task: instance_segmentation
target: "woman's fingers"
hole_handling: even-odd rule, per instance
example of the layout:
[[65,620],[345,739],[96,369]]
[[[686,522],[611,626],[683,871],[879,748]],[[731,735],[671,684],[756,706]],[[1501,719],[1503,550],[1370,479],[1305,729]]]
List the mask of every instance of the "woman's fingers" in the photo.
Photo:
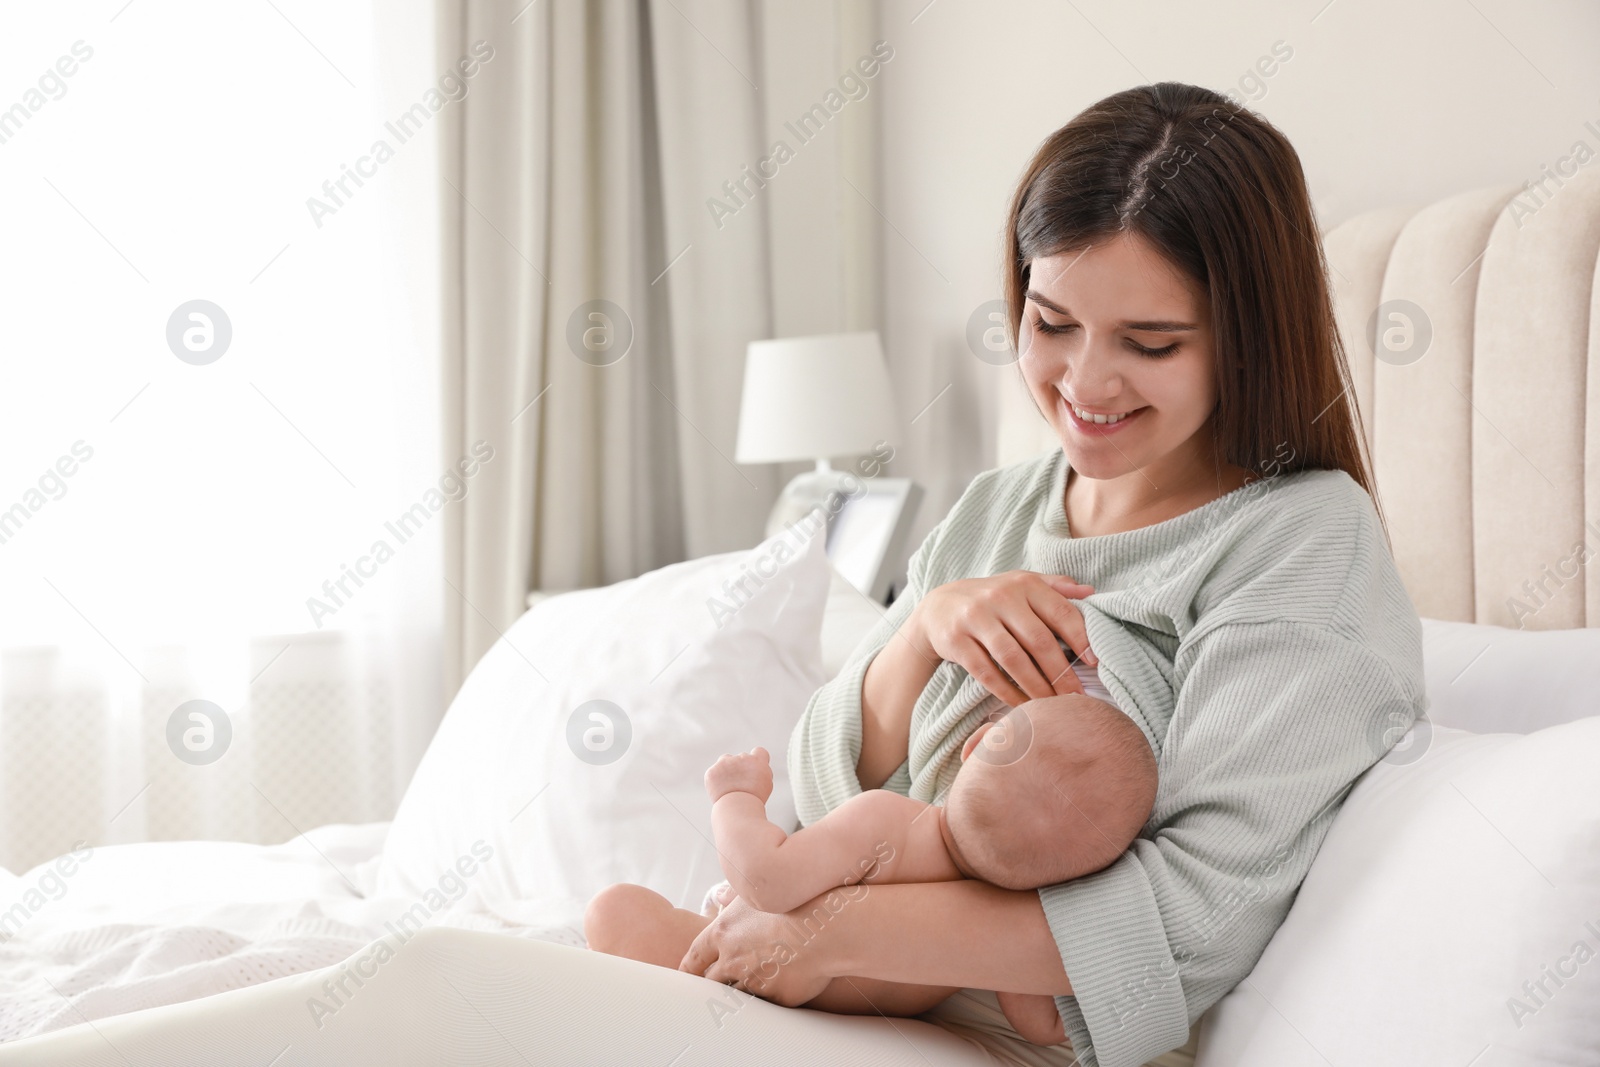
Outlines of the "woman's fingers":
[[[1054,690],[1044,671],[1043,663],[1030,654],[1031,649],[1026,649],[1004,619],[999,619],[979,639],[993,659],[1028,698],[1039,699],[1052,695]],[[1053,636],[1048,643],[1055,646]]]
[[1054,583],[1061,583],[1086,588],[1093,588],[1092,583],[1087,583],[1081,582],[1070,575],[1060,574],[1056,574],[1048,572],[1032,572],[1037,574],[1041,577]]
[[1098,658],[1090,647],[1082,613],[1067,598],[1051,588],[1054,593],[1038,589],[1037,596],[1030,597],[1030,605],[1041,620],[1060,636],[1075,653],[1091,665],[1098,665]]
[[1005,703],[1014,707],[1029,699],[1082,691],[1082,685],[1071,669],[1062,644],[1087,663],[1098,665],[1098,659],[1089,645],[1082,615],[1071,601],[1093,595],[1093,587],[1067,576],[1017,569],[999,575],[959,580],[936,588],[923,602],[932,606],[922,624],[930,653],[959,665]]
[[984,647],[972,636],[957,637],[950,658],[964,669],[990,692],[1010,706],[1014,707],[1026,702],[1027,698],[1000,669]]
[[[726,985],[730,985],[743,991],[752,992],[743,984],[750,975],[739,973],[735,967],[719,959],[707,968],[704,974],[705,978]],[[758,989],[760,983],[754,983]]]
[[1059,609],[1049,616],[1040,615],[1056,629],[1060,620],[1065,620],[1065,629],[1057,629],[1075,653],[1092,665],[1097,665],[1098,658],[1089,646],[1082,616],[1075,605],[1063,604],[1066,599],[1082,599],[1094,593],[1093,585],[1078,582],[1069,576],[1062,575],[1040,574],[1047,586],[1058,594],[1062,599],[1055,602],[1058,609],[1064,608],[1065,614]]
[[1029,695],[1037,698],[1081,691],[1081,685],[1072,671],[1057,635],[1038,615],[1030,600],[1019,609],[1020,618],[1006,621],[1011,633],[1041,671],[1045,687],[1039,694],[1029,690]]
[[1051,640],[1061,658],[1061,666],[1051,674],[1052,693],[1056,695],[1079,694],[1084,692],[1082,683],[1068,662],[1062,646],[1058,639],[1052,634]]
[[715,948],[712,931],[716,929],[717,925],[714,920],[697,934],[679,965],[678,970],[697,975],[704,975],[710,965],[716,961],[718,953]]

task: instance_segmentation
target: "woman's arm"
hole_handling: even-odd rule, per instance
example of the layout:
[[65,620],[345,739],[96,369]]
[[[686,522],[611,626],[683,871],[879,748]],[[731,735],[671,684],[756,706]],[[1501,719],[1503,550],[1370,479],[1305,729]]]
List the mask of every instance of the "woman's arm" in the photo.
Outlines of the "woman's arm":
[[856,976],[894,982],[1064,996],[1073,993],[1036,891],[1003,890],[977,880],[927,883],[868,885],[832,890],[785,914],[767,914],[737,899],[698,935],[679,969],[737,986],[780,1004],[795,1006],[812,998],[835,977]]
[[940,660],[920,650],[913,620],[920,621],[914,609],[906,620],[869,664],[861,688],[861,754],[856,767],[857,777],[863,790],[880,788],[907,758],[911,716],[916,700],[931,679]]
[[[1052,995],[1071,995],[1072,988],[1052,936],[1037,892],[1005,890],[977,880],[869,886],[864,896],[832,916],[833,943],[823,949],[829,970],[888,981]],[[826,911],[820,898],[791,914],[793,922],[816,918],[818,907]]]

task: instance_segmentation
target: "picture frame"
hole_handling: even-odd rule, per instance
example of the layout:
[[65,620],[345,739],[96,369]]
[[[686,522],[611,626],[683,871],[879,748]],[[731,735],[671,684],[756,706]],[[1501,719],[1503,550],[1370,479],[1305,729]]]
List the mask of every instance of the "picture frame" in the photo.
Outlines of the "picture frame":
[[826,536],[826,553],[834,568],[857,589],[877,603],[886,605],[891,587],[903,574],[910,552],[909,539],[910,529],[923,495],[923,489],[910,478],[879,478],[862,480],[859,491],[839,494],[842,504],[832,509]]

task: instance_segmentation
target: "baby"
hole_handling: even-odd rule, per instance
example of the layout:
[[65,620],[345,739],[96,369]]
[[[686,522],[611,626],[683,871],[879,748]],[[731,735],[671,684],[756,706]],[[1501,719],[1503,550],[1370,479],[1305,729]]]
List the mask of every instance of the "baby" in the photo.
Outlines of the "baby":
[[[716,845],[732,893],[762,912],[790,912],[833,888],[864,883],[912,883],[976,878],[1006,889],[1027,890],[1057,884],[1103,869],[1126,849],[1149,817],[1156,793],[1156,761],[1140,729],[1109,701],[1076,694],[1031,701],[979,726],[963,745],[959,770],[940,807],[882,789],[863,792],[791,836],[767,820],[765,808],[774,779],[766,750],[722,756],[706,775]],[[616,885],[595,896],[584,917],[590,948],[675,968],[710,917],[681,909],[641,886]],[[915,1015],[936,1006],[957,988],[838,978],[804,1006],[841,1013]],[[1001,1007],[1016,1032],[1035,1044],[1058,1044],[1066,1039],[1052,996],[996,992]],[[1092,666],[1073,664],[1088,691],[1104,693]]]

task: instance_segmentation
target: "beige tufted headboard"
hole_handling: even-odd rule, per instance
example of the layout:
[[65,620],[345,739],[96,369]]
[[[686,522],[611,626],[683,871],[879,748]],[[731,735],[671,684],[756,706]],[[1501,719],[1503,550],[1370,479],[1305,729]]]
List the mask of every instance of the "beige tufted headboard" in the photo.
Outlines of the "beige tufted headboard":
[[[1600,626],[1600,166],[1555,185],[1475,190],[1417,209],[1386,209],[1354,217],[1324,235],[1339,319],[1397,562],[1418,611],[1423,617],[1537,629]],[[1004,465],[1057,445],[1013,372],[1001,388],[997,460]],[[1381,306],[1384,312],[1377,358],[1368,328]]]

